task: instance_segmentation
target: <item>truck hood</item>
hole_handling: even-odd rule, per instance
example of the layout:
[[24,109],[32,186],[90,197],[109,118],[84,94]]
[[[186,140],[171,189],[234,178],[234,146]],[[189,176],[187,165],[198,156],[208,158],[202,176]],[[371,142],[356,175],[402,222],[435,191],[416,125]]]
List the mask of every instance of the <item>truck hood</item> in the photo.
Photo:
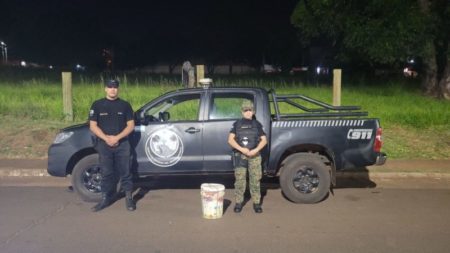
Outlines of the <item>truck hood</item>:
[[74,131],[81,130],[85,128],[88,128],[89,127],[87,123],[81,123],[83,124],[79,124],[71,126],[61,129],[61,132],[68,131]]

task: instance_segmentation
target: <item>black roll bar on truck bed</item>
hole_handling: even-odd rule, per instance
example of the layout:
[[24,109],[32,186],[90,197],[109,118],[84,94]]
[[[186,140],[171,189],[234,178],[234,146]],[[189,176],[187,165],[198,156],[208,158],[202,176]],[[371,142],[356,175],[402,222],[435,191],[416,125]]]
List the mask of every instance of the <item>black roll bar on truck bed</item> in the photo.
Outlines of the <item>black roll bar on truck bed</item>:
[[[271,96],[274,107],[275,111],[275,119],[277,120],[293,118],[302,118],[325,117],[355,117],[368,116],[368,112],[362,111],[358,111],[362,109],[358,106],[334,106],[303,95],[277,95],[274,90],[269,90],[268,92]],[[285,114],[281,114],[280,109],[278,103],[286,103],[295,107],[307,113]],[[299,104],[291,99],[300,99],[304,101],[315,105],[321,108],[309,108],[305,106]]]

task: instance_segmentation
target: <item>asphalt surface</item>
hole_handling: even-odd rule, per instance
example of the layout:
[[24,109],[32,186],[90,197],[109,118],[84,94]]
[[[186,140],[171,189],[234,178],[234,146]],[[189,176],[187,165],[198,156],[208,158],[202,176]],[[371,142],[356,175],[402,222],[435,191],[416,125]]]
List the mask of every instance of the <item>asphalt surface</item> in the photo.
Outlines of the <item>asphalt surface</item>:
[[121,252],[134,253],[146,252],[157,253],[183,252],[208,253],[248,252],[265,253],[279,252],[288,253],[308,252],[313,253],[331,252],[340,253],[360,252],[371,253],[385,252],[408,253],[447,253],[450,246],[450,220],[448,216],[450,209],[450,189],[402,189],[394,188],[352,188],[338,189],[324,201],[313,205],[294,204],[283,198],[280,189],[268,189],[263,199],[263,214],[254,214],[249,201],[239,215],[233,212],[233,189],[226,189],[223,218],[211,220],[202,218],[202,207],[199,189],[152,189],[141,196],[137,203],[138,209],[132,213],[125,210],[124,200],[120,199],[108,208],[97,213],[90,212],[93,203],[82,202],[76,195],[60,187],[0,187],[0,228],[0,253],[30,252],[37,253]]
[[[131,213],[125,210],[123,198],[117,201],[106,209],[98,213],[93,213],[89,210],[94,204],[81,201],[78,196],[69,190],[70,178],[60,178],[49,176],[46,171],[47,160],[0,160],[0,200],[5,204],[0,206],[0,252],[130,252],[300,252],[449,252],[450,220],[448,216],[450,208],[450,161],[389,161],[383,166],[373,166],[357,170],[340,172],[338,176],[338,185],[325,201],[312,205],[301,205],[292,203],[284,198],[276,181],[265,179],[263,183],[263,214],[254,214],[251,203],[247,202],[241,214],[235,214],[232,209],[234,204],[233,199],[232,178],[218,177],[184,177],[170,178],[160,177],[138,186],[134,194],[138,209]],[[214,220],[203,219],[199,186],[203,180],[220,180],[226,187],[223,218]]]

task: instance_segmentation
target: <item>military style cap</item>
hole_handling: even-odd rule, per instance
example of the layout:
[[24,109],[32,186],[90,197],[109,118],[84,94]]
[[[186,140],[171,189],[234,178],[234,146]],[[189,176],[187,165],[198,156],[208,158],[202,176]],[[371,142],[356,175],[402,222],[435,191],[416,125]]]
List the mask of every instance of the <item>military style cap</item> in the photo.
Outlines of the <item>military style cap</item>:
[[105,86],[109,88],[118,88],[119,86],[119,81],[114,79],[110,79],[112,80],[107,80],[109,81],[105,82]]
[[242,110],[249,109],[253,110],[254,108],[254,106],[252,102],[248,100],[244,100],[241,106],[241,108]]

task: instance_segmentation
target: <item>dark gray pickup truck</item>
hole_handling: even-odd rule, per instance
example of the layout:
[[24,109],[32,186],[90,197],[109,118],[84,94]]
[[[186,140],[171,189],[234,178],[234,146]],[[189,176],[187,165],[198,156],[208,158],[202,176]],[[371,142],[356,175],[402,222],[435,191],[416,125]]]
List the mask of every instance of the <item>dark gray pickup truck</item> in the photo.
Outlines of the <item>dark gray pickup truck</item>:
[[[264,175],[270,177],[279,176],[280,186],[285,196],[291,201],[301,203],[313,203],[323,200],[336,182],[336,171],[349,168],[357,168],[376,164],[381,165],[386,161],[386,154],[381,152],[382,140],[382,131],[378,119],[367,118],[367,112],[362,112],[357,106],[340,106],[336,107],[302,95],[277,95],[273,90],[269,91],[259,88],[197,88],[177,90],[167,93],[151,101],[135,112],[135,129],[130,139],[132,146],[132,168],[137,177],[160,175],[194,175],[229,174],[233,172],[231,155],[232,151],[227,142],[229,132],[234,121],[241,117],[240,106],[245,99],[254,102],[256,112],[255,116],[262,124],[267,135],[268,144],[262,153]],[[86,201],[97,201],[100,196],[100,168],[98,164],[98,156],[93,146],[95,140],[86,123],[61,130],[48,150],[48,173],[53,176],[64,177],[70,174],[75,191]]]

